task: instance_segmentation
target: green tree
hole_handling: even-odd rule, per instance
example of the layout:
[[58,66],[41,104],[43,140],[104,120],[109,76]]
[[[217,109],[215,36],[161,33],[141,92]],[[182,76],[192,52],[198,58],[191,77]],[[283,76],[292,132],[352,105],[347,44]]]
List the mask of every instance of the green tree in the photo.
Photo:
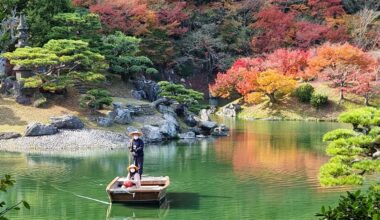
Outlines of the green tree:
[[169,99],[175,100],[179,103],[189,105],[187,106],[199,104],[199,101],[204,99],[204,94],[200,92],[190,89],[186,89],[183,85],[179,84],[176,84],[165,81],[162,81],[158,83],[160,87],[160,91],[159,95],[162,97],[165,97]]
[[[6,220],[5,214],[13,210],[20,210],[20,207],[18,207],[22,204],[25,208],[30,209],[30,206],[26,201],[22,200],[21,201],[15,204],[8,206],[5,201],[0,201],[0,220]],[[0,180],[0,191],[5,192],[7,192],[8,191],[6,190],[14,185],[16,181],[9,175],[5,175],[3,179],[2,177]]]
[[100,109],[102,109],[104,105],[108,106],[111,105],[113,100],[110,94],[107,90],[99,89],[91,89],[93,90],[89,90],[86,94],[81,97],[80,102],[80,106],[83,108],[87,108],[95,110]]
[[127,36],[121,32],[115,32],[115,34],[104,36],[102,40],[103,41],[103,45],[101,50],[104,55],[110,66],[109,68],[110,72],[121,75],[124,80],[127,80],[137,74],[155,74],[159,72],[151,66],[153,66],[152,61],[147,57],[138,55],[140,51],[139,47],[141,40],[135,37]]
[[104,76],[100,72],[106,67],[103,56],[89,50],[88,43],[78,40],[51,40],[42,47],[31,47],[19,48],[12,52],[5,53],[3,56],[10,60],[11,64],[16,65],[22,65],[28,67],[38,74],[25,80],[25,86],[28,87],[40,88],[52,92],[63,89],[74,81],[77,80],[87,82],[92,82],[104,80]]
[[86,11],[78,11],[71,13],[60,13],[54,16],[52,20],[52,27],[48,35],[48,39],[63,39],[82,40],[89,43],[89,46],[92,48],[99,46],[100,40],[100,35],[101,25],[99,17],[97,14],[89,13]]
[[338,129],[325,134],[323,140],[329,143],[326,149],[326,153],[332,157],[329,161],[320,168],[319,178],[320,182],[323,186],[345,185],[353,185],[362,184],[364,180],[364,174],[369,174],[377,172],[380,172],[380,160],[376,159],[380,156],[380,110],[373,108],[363,108],[359,109],[353,110],[341,114],[339,118],[340,123],[341,122],[353,123],[354,130],[342,129]]
[[49,39],[49,33],[51,29],[53,21],[53,17],[58,14],[61,13],[71,12],[73,9],[71,4],[71,0],[53,0],[55,1],[47,0],[29,0],[26,7],[25,6],[25,11],[27,15],[27,19],[30,30],[29,31],[31,36],[30,40],[33,46],[41,46],[46,43]]

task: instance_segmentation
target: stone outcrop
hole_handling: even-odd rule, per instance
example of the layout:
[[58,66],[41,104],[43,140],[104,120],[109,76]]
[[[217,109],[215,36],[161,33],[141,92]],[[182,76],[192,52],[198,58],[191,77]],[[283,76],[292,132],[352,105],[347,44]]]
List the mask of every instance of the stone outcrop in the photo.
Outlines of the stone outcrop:
[[58,133],[58,128],[52,125],[46,125],[39,123],[35,122],[29,124],[26,129],[25,136],[35,136],[52,135]]
[[142,137],[144,141],[148,143],[151,142],[159,142],[163,140],[164,138],[160,131],[160,128],[155,126],[148,125],[144,125],[141,129],[142,134],[143,132],[143,137]]
[[196,138],[196,134],[192,131],[188,131],[190,132],[182,133],[178,134],[178,138],[181,139],[192,139]]
[[14,132],[0,132],[0,140],[12,139],[21,137],[21,134]]
[[101,126],[102,127],[109,127],[113,125],[113,120],[109,117],[99,117],[97,120],[97,125]]
[[159,86],[157,82],[150,80],[141,79],[133,81],[132,82],[135,87],[134,94],[137,95],[137,93],[139,97],[143,97],[148,100],[152,102],[158,99],[159,98],[159,94],[158,96],[160,90]]
[[71,115],[63,115],[65,116],[53,117],[50,118],[51,124],[59,129],[80,129],[84,128],[84,124],[83,123],[77,116]]

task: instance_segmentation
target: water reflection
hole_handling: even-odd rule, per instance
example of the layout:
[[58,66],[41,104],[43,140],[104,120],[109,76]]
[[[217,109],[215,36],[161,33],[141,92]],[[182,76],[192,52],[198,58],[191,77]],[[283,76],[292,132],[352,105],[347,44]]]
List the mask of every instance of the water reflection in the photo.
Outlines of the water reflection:
[[10,214],[10,219],[161,219],[254,219],[309,219],[322,205],[330,205],[340,194],[325,193],[319,190],[316,178],[319,167],[326,159],[323,152],[323,144],[320,139],[325,132],[341,125],[325,123],[261,122],[238,122],[232,131],[231,136],[223,138],[173,142],[157,145],[146,146],[144,173],[152,176],[169,175],[171,181],[167,196],[167,204],[161,207],[125,206],[118,204],[109,207],[105,187],[116,176],[126,175],[126,168],[129,164],[127,151],[99,152],[73,156],[65,155],[15,154],[0,152],[0,175],[10,173],[16,178],[17,184],[4,198],[11,203],[24,198],[31,203],[32,209]]
[[231,163],[235,174],[238,178],[259,179],[268,183],[279,183],[284,185],[303,184],[305,181],[314,186],[319,186],[317,178],[319,167],[329,159],[319,149],[323,144],[320,139],[323,134],[314,126],[323,128],[337,125],[328,123],[324,124],[314,124],[311,126],[305,125],[298,122],[264,122],[244,123],[240,128],[232,132],[230,137],[223,139],[217,139],[215,145],[216,157],[221,161]]

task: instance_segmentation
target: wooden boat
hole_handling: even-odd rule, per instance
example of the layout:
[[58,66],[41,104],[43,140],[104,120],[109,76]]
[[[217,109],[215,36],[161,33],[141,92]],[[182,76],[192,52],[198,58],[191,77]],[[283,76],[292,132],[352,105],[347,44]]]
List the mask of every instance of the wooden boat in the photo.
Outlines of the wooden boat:
[[169,176],[163,177],[143,177],[141,181],[141,186],[138,188],[134,186],[133,187],[123,188],[121,187],[124,181],[127,180],[125,177],[117,177],[110,182],[107,187],[106,190],[110,200],[113,203],[150,203],[159,202],[165,198],[166,194],[166,190],[170,183]]

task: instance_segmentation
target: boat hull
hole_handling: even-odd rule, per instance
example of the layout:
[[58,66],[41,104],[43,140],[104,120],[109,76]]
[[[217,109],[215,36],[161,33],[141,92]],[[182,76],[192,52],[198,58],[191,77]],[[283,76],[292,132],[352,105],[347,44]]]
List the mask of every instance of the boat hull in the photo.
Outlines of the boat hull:
[[141,181],[141,187],[137,188],[135,187],[125,188],[121,188],[122,182],[126,179],[117,177],[108,185],[106,190],[109,198],[112,203],[158,203],[163,200],[166,196],[166,190],[169,185],[169,177],[148,177]]

